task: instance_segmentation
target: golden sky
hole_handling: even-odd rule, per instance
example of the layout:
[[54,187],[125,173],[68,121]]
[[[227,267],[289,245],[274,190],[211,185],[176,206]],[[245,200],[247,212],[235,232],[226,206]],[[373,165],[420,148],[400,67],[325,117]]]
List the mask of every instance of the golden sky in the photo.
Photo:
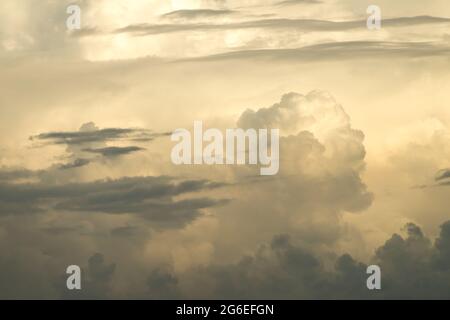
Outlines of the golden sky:
[[[242,0],[86,0],[74,1],[1,0],[0,11],[0,298],[72,298],[58,281],[69,264],[77,264],[90,271],[80,297],[133,298],[372,298],[365,286],[365,264],[380,264],[385,279],[392,287],[375,297],[449,297],[444,282],[450,279],[450,239],[449,209],[450,181],[450,6],[447,0],[377,0]],[[280,173],[272,177],[261,177],[253,166],[174,166],[170,160],[170,133],[177,128],[191,128],[195,119],[212,128],[255,127],[259,125],[280,128]],[[66,26],[68,5],[76,3],[81,9],[81,30],[69,31]],[[368,30],[366,8],[371,4],[381,7],[382,29]],[[410,271],[430,282],[430,290],[412,286],[401,275]],[[341,280],[348,275],[354,282]]]

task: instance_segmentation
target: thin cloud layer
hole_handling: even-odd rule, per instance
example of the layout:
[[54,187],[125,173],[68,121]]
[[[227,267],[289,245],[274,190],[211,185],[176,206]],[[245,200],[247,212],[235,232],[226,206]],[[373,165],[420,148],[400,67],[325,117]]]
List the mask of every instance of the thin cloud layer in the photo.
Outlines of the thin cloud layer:
[[[184,23],[176,24],[156,24],[152,25],[146,24],[132,25],[115,30],[115,33],[129,33],[141,36],[152,35],[175,32],[203,31],[214,30],[226,30],[249,29],[261,28],[262,29],[293,29],[300,32],[339,31],[346,31],[354,29],[366,29],[366,20],[336,22],[332,21],[305,19],[264,19],[245,22],[220,24],[210,23],[188,24]],[[425,24],[442,23],[449,23],[450,19],[438,17],[422,16],[416,17],[403,17],[383,20],[384,27],[405,27]]]
[[146,150],[144,147],[134,145],[124,146],[111,146],[110,143],[148,143],[158,138],[167,136],[169,133],[155,133],[150,130],[135,128],[109,128],[99,129],[93,122],[89,122],[82,125],[78,131],[64,131],[43,133],[29,137],[35,147],[43,147],[51,145],[65,145],[68,154],[69,162],[58,165],[59,169],[66,170],[84,167],[91,163],[100,161],[103,159],[115,159],[118,157]]
[[100,154],[105,157],[114,157],[116,156],[130,154],[134,152],[145,150],[146,149],[135,146],[131,146],[127,147],[115,147],[95,148],[90,148],[84,149],[82,150],[91,153]]
[[91,143],[126,140],[127,141],[151,141],[156,138],[168,134],[162,133],[154,133],[148,130],[133,128],[107,128],[101,129],[97,128],[93,122],[90,122],[82,125],[79,131],[66,131],[42,133],[35,136],[30,137],[30,141],[47,141],[54,144],[77,145]]
[[407,57],[411,58],[430,57],[447,57],[450,51],[450,47],[445,45],[430,43],[378,42],[379,41],[354,41],[350,42],[336,42],[319,44],[300,48],[290,49],[272,49],[250,50],[244,50],[227,53],[208,56],[198,58],[188,59],[185,61],[209,61],[232,60],[267,59],[289,62],[296,61],[319,61],[323,60],[334,61],[346,60],[358,58],[374,58],[381,55],[392,58],[403,58]]

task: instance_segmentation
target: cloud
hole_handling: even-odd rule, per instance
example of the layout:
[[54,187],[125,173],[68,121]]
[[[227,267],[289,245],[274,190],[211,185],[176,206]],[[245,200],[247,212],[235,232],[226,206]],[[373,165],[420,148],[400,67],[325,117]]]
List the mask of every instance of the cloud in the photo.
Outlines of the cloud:
[[82,27],[81,29],[77,29],[73,30],[69,33],[70,36],[75,38],[79,38],[97,35],[97,34],[101,33],[101,29],[100,31],[97,27]]
[[133,236],[139,232],[139,227],[135,226],[121,226],[123,227],[118,227],[111,230],[111,235],[119,237],[128,237]]
[[30,140],[47,141],[54,144],[79,145],[88,143],[113,141],[122,140],[145,141],[150,141],[160,136],[168,135],[164,133],[153,133],[149,130],[134,128],[110,128],[98,129],[93,122],[89,122],[82,125],[79,131],[60,131],[43,133],[30,137]]
[[[323,262],[310,251],[294,244],[290,236],[284,234],[275,236],[269,244],[261,245],[255,253],[244,256],[235,264],[211,266],[195,268],[187,273],[179,276],[171,281],[171,285],[180,284],[179,288],[172,288],[173,298],[181,293],[181,298],[238,299],[327,299],[356,297],[360,298],[369,297],[370,294],[366,287],[366,265],[355,261],[350,255],[345,254],[337,258],[332,269],[327,271]],[[182,291],[183,285],[191,283],[204,283],[207,288],[188,286],[183,288],[187,291]]]
[[448,178],[450,178],[450,169],[443,169],[441,170],[440,170],[436,173],[435,180],[438,181],[444,180]]
[[59,165],[59,169],[64,170],[65,170],[82,167],[87,165],[92,161],[87,159],[77,158],[79,159],[76,159],[72,162],[64,164]]
[[[441,137],[442,143],[421,143],[416,133],[406,132],[409,139],[395,146],[396,150],[412,145],[400,160],[393,159],[383,146],[395,135],[394,129],[432,113],[446,123],[448,90],[448,18],[425,16],[384,19],[386,14],[430,14],[448,16],[448,2],[441,0],[427,2],[382,0],[383,29],[373,32],[366,29],[366,6],[357,0],[327,1],[317,5],[307,0],[196,1],[156,1],[81,1],[83,30],[68,33],[65,27],[67,1],[4,0],[0,2],[0,40],[2,101],[0,166],[0,191],[0,296],[7,298],[60,298],[55,281],[64,288],[66,277],[57,278],[70,263],[82,266],[88,298],[249,297],[359,298],[398,297],[448,297],[448,228],[444,225],[437,241],[433,233],[448,209],[448,188],[408,189],[412,184],[432,184],[437,170],[448,167],[448,136]],[[270,179],[255,177],[254,166],[223,166],[175,167],[167,160],[171,145],[163,128],[187,127],[202,116],[212,127],[263,126],[281,128],[280,173]],[[382,292],[367,292],[365,266],[373,263],[382,265]],[[379,243],[406,221],[415,221],[381,247]],[[203,57],[178,63],[154,57]],[[307,93],[317,87],[330,89],[337,99],[323,92]],[[27,148],[22,137],[34,136],[30,144],[48,148]],[[444,170],[433,184],[449,184]],[[87,123],[78,131],[80,119],[87,117],[98,124]],[[129,155],[109,161],[108,152]],[[169,10],[202,8],[198,10],[180,10],[161,16]],[[394,164],[392,170],[372,169]],[[135,123],[157,131],[134,128]],[[370,260],[369,256],[375,246],[380,248]],[[212,181],[230,181],[226,186]]]
[[112,157],[129,154],[139,151],[145,150],[146,149],[135,146],[131,146],[127,147],[115,147],[95,148],[97,149],[91,148],[84,149],[82,150],[91,153],[100,154],[105,157]]
[[[303,32],[318,32],[347,31],[355,29],[367,30],[367,24],[366,20],[341,21],[338,22],[334,21],[307,19],[292,19],[280,18],[278,19],[264,19],[240,22],[222,23],[187,23],[165,24],[141,24],[131,25],[117,29],[113,32],[118,34],[127,33],[142,36],[177,32],[200,31],[223,30],[254,29],[256,28],[277,30],[282,29],[291,29]],[[446,18],[427,16],[418,16],[416,17],[403,17],[387,19],[383,20],[383,27],[400,27],[426,24],[449,23],[450,19]]]
[[[362,177],[366,166],[365,159],[364,135],[362,131],[353,128],[350,117],[332,95],[323,91],[316,90],[305,94],[293,92],[282,95],[280,99],[266,107],[257,107],[243,111],[234,126],[241,128],[278,128],[280,132],[279,172],[268,179],[253,178],[259,174],[257,166],[235,166],[228,168],[227,177],[232,176],[236,184],[226,189],[233,196],[233,200],[225,207],[219,207],[215,210],[219,225],[223,226],[223,232],[227,235],[227,247],[239,246],[243,252],[253,250],[255,246],[278,234],[289,234],[294,241],[302,244],[307,250],[323,252],[324,248],[331,250],[340,245],[349,232],[342,220],[343,215],[361,214],[372,205],[374,197]],[[252,187],[247,187],[250,182]]]
[[[140,144],[152,141],[160,137],[168,136],[170,134],[165,132],[157,133],[150,130],[137,128],[109,128],[99,129],[93,122],[89,122],[82,125],[78,131],[59,131],[43,133],[30,137],[31,141],[36,142],[33,147],[44,147],[48,145],[65,145],[68,161],[67,163],[56,165],[59,170],[66,170],[84,167],[91,163],[98,163],[101,159],[108,158],[116,158],[120,156],[132,154],[146,149],[138,145],[118,146],[111,146],[107,143],[115,142]],[[51,172],[53,168],[48,168],[47,173]]]
[[[104,254],[96,253],[89,258],[87,267],[81,269],[82,290],[77,290],[69,291],[65,288],[61,288],[62,298],[67,299],[104,299],[110,297],[111,293],[111,285],[116,269],[116,263],[107,264],[103,255]],[[62,277],[66,279],[66,276]]]
[[210,18],[214,18],[214,17],[230,15],[235,13],[235,11],[229,10],[206,9],[193,9],[189,10],[180,10],[172,11],[163,15],[163,17],[170,18],[175,18],[180,19],[178,18],[187,19]]
[[149,298],[154,299],[177,299],[179,296],[178,281],[175,275],[167,269],[158,268],[153,270],[150,274],[147,279],[148,293]]
[[375,262],[380,264],[382,271],[384,284],[383,297],[393,299],[448,299],[449,295],[447,283],[450,279],[450,263],[448,251],[450,240],[450,222],[448,221],[441,225],[441,231],[439,237],[435,240],[434,244],[425,236],[417,225],[411,223],[406,225],[407,238],[395,234],[381,247],[376,252],[374,259]]
[[420,57],[447,56],[450,52],[450,47],[440,44],[425,42],[395,42],[373,41],[346,41],[344,42],[331,42],[291,49],[266,49],[244,50],[238,50],[231,52],[195,58],[180,60],[181,61],[207,61],[261,59],[265,59],[283,61],[313,61],[328,60],[332,61],[353,59],[358,58],[373,58],[381,55],[392,58],[399,57],[408,57],[415,58]]
[[[63,178],[56,182],[45,179],[32,183],[0,184],[0,219],[9,220],[42,221],[38,234],[50,243],[56,238],[70,240],[69,248],[87,247],[92,252],[109,250],[108,258],[125,267],[125,271],[116,269],[115,273],[120,273],[119,281],[114,279],[110,293],[129,297],[142,294],[147,297],[162,297],[181,296],[186,280],[179,271],[202,265],[206,267],[211,263],[219,267],[211,276],[213,281],[222,281],[234,269],[222,261],[210,258],[216,251],[220,257],[223,252],[223,241],[215,241],[209,225],[200,231],[196,226],[211,218],[217,226],[217,234],[226,239],[227,246],[240,249],[233,256],[238,257],[244,252],[252,252],[257,244],[266,243],[272,236],[276,240],[268,253],[280,257],[285,265],[295,265],[282,277],[290,277],[297,264],[306,277],[317,276],[317,281],[322,282],[320,275],[324,268],[315,250],[332,250],[345,231],[340,218],[345,212],[359,212],[371,205],[372,197],[361,177],[365,164],[364,136],[361,131],[352,128],[350,118],[339,103],[327,92],[315,91],[306,94],[288,93],[267,107],[260,107],[243,112],[235,124],[240,127],[281,127],[280,150],[280,174],[270,180],[256,181],[249,188],[243,184],[256,168],[247,166],[224,166],[231,184],[216,183],[215,172],[200,179],[189,167],[190,178],[160,176],[148,177],[124,177],[79,183],[74,171],[59,174],[71,174],[72,184]],[[105,133],[79,142],[66,144],[75,159],[82,159],[83,148],[98,149],[109,148],[105,143]],[[135,269],[156,270],[165,262],[169,268],[137,276],[134,283],[148,284],[140,293],[135,285],[121,282],[125,273]],[[44,244],[44,251],[51,251],[51,261],[68,250],[57,251]],[[158,248],[164,248],[162,255],[170,255],[176,267],[158,256]],[[64,134],[48,140],[54,143],[68,139],[65,131],[57,131]],[[284,294],[279,287],[275,291],[279,297],[298,292],[290,288]],[[93,124],[86,124],[81,130],[102,131]],[[276,283],[262,283],[262,288],[270,289]],[[305,296],[310,289],[309,284],[302,287]],[[289,234],[288,240],[276,237],[280,234]],[[151,239],[145,238],[147,229],[151,229]],[[113,286],[127,286],[126,292]],[[223,294],[235,290],[223,288]],[[142,233],[131,226],[142,227]],[[129,259],[134,262],[126,263],[121,259]],[[86,258],[85,252],[78,260]],[[221,170],[210,166],[209,170]],[[145,262],[143,256],[153,263]],[[113,253],[122,257],[109,256]]]
[[42,230],[50,235],[59,236],[67,235],[66,234],[68,233],[81,231],[79,227],[69,226],[71,227],[57,226],[52,226],[50,227],[45,228]]
[[[249,109],[242,114],[238,121],[238,127],[247,128],[279,128],[281,133],[280,144],[280,173],[279,178],[293,190],[305,192],[305,198],[295,192],[295,198],[294,203],[305,201],[308,196],[314,199],[318,196],[323,197],[319,202],[323,204],[328,203],[334,203],[330,207],[337,211],[342,210],[355,212],[363,210],[371,204],[373,195],[367,190],[359,175],[365,169],[365,149],[363,144],[364,136],[363,132],[352,128],[349,117],[345,112],[343,108],[329,93],[320,91],[313,91],[305,95],[293,93],[283,95],[280,102],[266,108],[261,108],[256,111]],[[309,194],[309,190],[315,190],[315,195]]]
[[313,0],[285,0],[287,1],[282,1],[277,3],[277,5],[283,6],[287,5],[291,5],[308,4],[321,4],[322,2],[323,1]]
[[[151,268],[151,272],[143,275],[146,290],[140,291],[135,288],[125,294],[135,297],[158,299],[353,299],[449,299],[448,285],[450,278],[450,220],[442,224],[439,236],[433,241],[426,237],[420,227],[412,223],[406,224],[403,231],[406,235],[393,234],[385,243],[378,248],[368,262],[361,262],[346,253],[328,252],[326,256],[321,256],[302,245],[297,243],[292,235],[283,234],[275,235],[270,242],[261,244],[254,252],[245,254],[235,263],[201,265],[176,274],[170,264]],[[89,257],[87,266],[82,268],[82,280],[83,290],[79,292],[70,292],[64,288],[66,274],[57,279],[51,273],[52,281],[43,288],[38,280],[42,275],[36,267],[25,274],[26,281],[17,277],[25,271],[23,261],[15,260],[16,266],[11,270],[11,263],[3,255],[0,259],[0,268],[4,271],[0,275],[0,287],[4,297],[9,297],[6,292],[18,297],[16,289],[21,287],[23,283],[34,284],[32,292],[27,291],[29,296],[38,296],[43,298],[44,289],[53,283],[60,293],[62,298],[69,299],[77,298],[94,299],[116,298],[124,295],[117,286],[118,275],[125,274],[121,269],[125,264],[107,263],[106,255],[97,253]],[[366,286],[367,275],[366,270],[369,264],[380,265],[382,290],[368,290]],[[128,232],[119,236],[130,236]],[[44,282],[50,279],[46,277]]]
[[[198,267],[178,276],[170,276],[172,286],[179,284],[178,288],[172,288],[173,298],[181,293],[181,298],[236,299],[448,299],[450,295],[448,288],[450,277],[450,221],[441,225],[441,232],[434,244],[425,236],[417,225],[409,223],[405,226],[406,238],[395,233],[383,246],[379,247],[369,263],[358,262],[350,254],[329,253],[335,256],[332,268],[327,268],[323,259],[299,245],[295,244],[293,238],[285,234],[275,236],[269,244],[263,244],[252,254],[243,256],[237,263],[217,266]],[[371,291],[366,288],[367,275],[366,270],[369,264],[380,265],[382,289]],[[206,289],[193,284],[203,283]]]
[[53,208],[59,211],[86,212],[97,212],[111,214],[136,214],[158,226],[171,227],[179,227],[201,216],[201,209],[209,208],[226,203],[226,200],[217,200],[204,197],[200,198],[191,198],[175,201],[173,197],[189,193],[214,189],[224,185],[204,180],[189,180],[177,182],[172,178],[166,177],[127,177],[114,180],[102,180],[93,182],[65,184],[29,183],[16,184],[0,183],[0,215],[19,214],[35,214],[45,212]]
[[0,181],[15,181],[25,179],[36,178],[40,176],[44,171],[40,170],[31,170],[23,168],[0,168]]
[[337,128],[347,128],[350,124],[350,119],[343,109],[329,93],[317,90],[304,95],[293,92],[282,95],[280,102],[266,108],[261,108],[256,111],[248,109],[241,115],[238,121],[238,126],[245,128],[280,128],[284,134],[299,133],[303,131],[309,131],[318,134],[323,135],[324,132],[333,130]]

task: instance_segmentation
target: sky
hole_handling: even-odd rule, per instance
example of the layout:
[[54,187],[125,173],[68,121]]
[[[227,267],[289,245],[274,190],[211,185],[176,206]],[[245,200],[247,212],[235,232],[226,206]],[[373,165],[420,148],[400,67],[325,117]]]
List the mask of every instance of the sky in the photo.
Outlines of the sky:
[[[376,0],[147,0],[4,0],[0,1],[0,261],[0,299],[38,298],[43,299],[101,298],[140,299],[280,299],[336,299],[450,298],[450,106],[450,6],[446,0]],[[258,167],[247,165],[174,165],[171,161],[171,133],[178,128],[190,129],[198,119],[208,128],[280,128],[280,170],[275,176],[260,176]],[[82,267],[82,291],[66,290],[66,267],[73,264]],[[366,267],[375,263],[381,267],[382,291],[366,289]],[[75,4],[81,8],[81,30],[67,30],[67,6]],[[378,5],[382,16],[380,31],[367,29],[367,6]]]

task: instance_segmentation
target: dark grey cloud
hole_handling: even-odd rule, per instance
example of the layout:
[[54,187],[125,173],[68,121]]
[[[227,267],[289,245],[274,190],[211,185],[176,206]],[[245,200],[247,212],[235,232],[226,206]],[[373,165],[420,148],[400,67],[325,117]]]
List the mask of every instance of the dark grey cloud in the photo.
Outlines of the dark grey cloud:
[[30,170],[23,168],[16,168],[18,169],[10,168],[0,168],[0,181],[13,181],[23,179],[35,178],[40,176],[43,172],[42,170]]
[[51,226],[43,229],[44,232],[50,235],[58,236],[62,235],[66,235],[68,233],[77,232],[81,230],[77,227],[71,226],[64,227],[66,226]]
[[78,38],[95,35],[96,34],[100,33],[100,31],[98,28],[94,27],[87,27],[85,26],[80,29],[77,29],[70,32],[69,34],[71,37]]
[[[176,32],[197,31],[222,30],[230,30],[256,28],[271,29],[291,29],[304,32],[333,31],[343,31],[355,29],[367,29],[367,20],[347,21],[336,22],[334,21],[307,19],[287,19],[281,18],[279,19],[267,19],[230,23],[218,23],[214,24],[208,23],[185,23],[163,24],[141,24],[131,25],[115,30],[114,33],[130,33],[142,36]],[[383,20],[383,27],[405,27],[415,25],[443,23],[449,23],[450,19],[446,18],[427,16],[418,16],[414,17],[404,17],[388,19]]]
[[[324,299],[356,297],[362,298],[370,296],[366,286],[366,266],[356,261],[348,254],[343,255],[336,259],[334,270],[328,271],[321,260],[308,250],[294,244],[290,236],[286,235],[279,235],[274,237],[270,244],[261,246],[254,254],[245,256],[236,264],[211,266],[197,268],[185,276],[193,278],[194,283],[206,283],[213,284],[205,291],[213,294],[205,296],[198,292],[189,292],[188,296],[211,299]],[[179,291],[172,288],[173,298],[179,295]],[[177,283],[180,279],[171,279],[171,284]]]
[[[368,290],[366,286],[367,275],[366,271],[368,264],[359,262],[348,254],[338,255],[334,263],[334,268],[326,268],[322,260],[308,250],[294,244],[294,240],[288,235],[275,236],[269,245],[262,245],[254,254],[245,256],[235,264],[202,267],[182,276],[192,278],[195,283],[207,283],[212,285],[203,292],[213,292],[213,295],[203,296],[199,287],[194,288],[183,298],[196,297],[212,299],[450,299],[449,285],[450,281],[450,220],[442,225],[439,237],[433,242],[425,236],[418,225],[410,223],[405,226],[406,237],[395,234],[383,245],[377,249],[369,264],[380,265],[382,290]],[[177,297],[181,291],[172,287],[173,297]],[[169,279],[172,286],[182,278]]]
[[171,132],[161,132],[159,133],[153,132],[149,130],[145,130],[141,132],[136,132],[133,136],[129,138],[130,141],[139,142],[149,142],[154,140],[157,138],[162,137],[169,136],[173,133]]
[[433,244],[431,240],[424,236],[420,228],[411,223],[406,226],[407,238],[395,234],[381,247],[376,252],[374,261],[379,264],[382,270],[384,286],[383,293],[383,298],[398,299],[448,299],[450,295],[448,288],[448,284],[450,280],[450,257],[449,253],[450,235],[450,222],[448,221],[441,226],[441,231],[440,235]]
[[173,197],[194,192],[206,191],[223,186],[223,184],[202,180],[194,180],[178,181],[169,177],[128,177],[115,180],[105,180],[83,183],[60,184],[36,183],[22,183],[16,184],[0,183],[0,215],[19,214],[32,214],[45,212],[51,209],[60,211],[93,212],[112,214],[136,214],[159,226],[172,227],[179,227],[197,218],[201,213],[201,209],[212,207],[226,203],[226,200],[217,200],[204,197],[200,198],[191,198],[175,201]]
[[111,234],[112,236],[123,237],[128,237],[136,235],[139,231],[139,227],[135,226],[121,226],[123,227],[118,227],[111,230]]
[[372,41],[347,41],[345,42],[333,42],[291,49],[275,49],[243,50],[191,59],[179,60],[182,61],[207,61],[261,59],[292,61],[341,60],[360,58],[371,58],[380,56],[393,58],[398,57],[402,58],[405,57],[423,57],[440,56],[447,57],[450,53],[450,47],[428,42],[394,42]]
[[307,4],[321,4],[322,2],[323,1],[315,0],[287,0],[285,1],[281,1],[277,3],[277,5],[284,6],[292,5]]
[[86,201],[82,199],[70,200],[58,204],[55,208],[59,210],[82,212],[99,212],[113,214],[125,214],[127,213],[138,214],[143,218],[148,220],[155,224],[155,226],[168,228],[181,227],[199,217],[202,209],[218,206],[227,203],[227,200],[218,200],[207,198],[198,198],[185,200],[175,201],[173,199],[143,200],[137,203],[133,203],[127,199],[121,199],[120,201],[106,202],[97,201],[96,197],[92,197]]
[[436,172],[434,179],[435,183],[426,184],[413,186],[412,189],[424,189],[434,187],[442,187],[449,186],[450,184],[450,169],[446,168],[447,169],[442,169]]
[[[73,41],[68,41],[67,36],[66,20],[68,16],[66,12],[67,7],[74,2],[70,0],[53,1],[51,0],[44,0],[39,2],[24,2],[21,5],[21,11],[27,21],[27,25],[17,25],[10,30],[3,28],[0,37],[3,40],[13,36],[18,45],[20,52],[24,52],[28,54],[45,53],[52,52],[61,56],[78,57],[81,52],[79,44]],[[76,3],[86,11],[92,9],[92,1],[88,0],[77,0]],[[14,50],[10,52],[1,49],[0,55],[8,55],[12,53],[18,53]],[[17,37],[17,34],[22,34],[22,37]]]
[[96,127],[94,123],[90,122],[82,125],[79,131],[59,131],[43,133],[30,137],[30,141],[37,141],[55,144],[64,144],[69,146],[74,145],[122,140],[131,141],[151,141],[159,137],[168,135],[170,133],[156,133],[146,129],[136,128],[106,128],[100,129]]
[[[116,271],[116,263],[107,263],[103,254],[99,253],[96,253],[89,258],[87,267],[81,268],[81,274],[82,290],[76,290],[70,291],[60,285],[59,286],[62,293],[62,298],[67,299],[104,299],[111,296],[111,284]],[[66,275],[65,274],[60,282],[61,283],[65,284]]]
[[194,9],[190,10],[178,10],[167,13],[163,15],[163,17],[172,18],[193,19],[204,18],[208,18],[221,16],[230,15],[235,13],[235,11],[222,9],[223,10],[215,9]]
[[64,170],[65,170],[82,167],[87,165],[92,161],[88,159],[79,158],[69,163],[59,165],[59,169]]
[[[409,222],[404,228],[405,236],[395,234],[376,250],[374,256],[366,263],[361,262],[347,254],[337,254],[331,251],[326,254],[328,263],[321,257],[296,242],[294,236],[283,234],[275,236],[269,243],[261,245],[254,253],[245,255],[235,263],[200,266],[181,273],[174,273],[171,265],[153,267],[149,273],[143,276],[147,288],[147,292],[135,291],[129,287],[125,295],[142,298],[163,299],[190,299],[194,298],[217,299],[450,299],[450,220],[441,225],[440,235],[433,241],[426,237],[419,226]],[[77,298],[95,299],[124,297],[124,293],[112,289],[116,274],[124,271],[119,268],[125,265],[112,263],[108,257],[97,253],[90,257],[86,266],[82,268],[82,280],[83,290],[76,292],[65,290],[66,274],[52,280],[62,297],[66,299]],[[13,260],[0,257],[0,296],[4,298],[36,297],[44,298],[53,293],[47,291],[49,275],[41,282],[42,272],[39,268],[26,269],[24,261],[17,259]],[[367,275],[366,270],[369,264],[380,265],[382,290],[369,291],[366,286]],[[135,226],[119,227],[117,236],[129,236],[135,234]],[[32,291],[24,290],[26,284],[33,284]],[[62,233],[73,231],[63,229]],[[331,266],[325,265],[331,262]]]
[[105,157],[112,157],[129,154],[139,151],[145,150],[146,149],[140,147],[134,146],[130,146],[126,147],[116,147],[94,148],[87,148],[82,150],[91,153],[100,154]]
[[450,178],[450,169],[446,168],[448,169],[444,169],[440,170],[436,173],[435,180],[438,181],[444,180],[448,178]]
[[147,285],[149,290],[148,297],[154,299],[176,299],[180,297],[178,286],[178,280],[176,276],[171,272],[166,269],[160,268],[155,268],[150,274],[147,279]]
[[93,131],[85,131],[63,132],[55,132],[43,133],[36,136],[30,137],[31,140],[36,140],[49,141],[56,144],[68,144],[66,145],[79,144],[93,142],[102,142],[114,140],[118,140],[126,137],[131,134],[136,132],[136,129],[118,128],[107,128]]
[[450,181],[443,181],[437,184],[438,187],[441,186],[443,187],[450,186]]
[[[145,150],[140,144],[152,141],[160,137],[169,136],[170,132],[154,132],[150,130],[139,128],[107,128],[99,129],[93,122],[89,122],[82,125],[78,131],[62,131],[46,132],[30,137],[33,142],[35,147],[43,147],[47,145],[65,145],[68,156],[68,162],[56,165],[59,170],[66,170],[83,167],[93,162],[97,162],[106,157],[111,158],[126,155]],[[122,146],[108,146],[112,142],[120,142]],[[138,144],[136,145],[122,145],[128,143]]]

